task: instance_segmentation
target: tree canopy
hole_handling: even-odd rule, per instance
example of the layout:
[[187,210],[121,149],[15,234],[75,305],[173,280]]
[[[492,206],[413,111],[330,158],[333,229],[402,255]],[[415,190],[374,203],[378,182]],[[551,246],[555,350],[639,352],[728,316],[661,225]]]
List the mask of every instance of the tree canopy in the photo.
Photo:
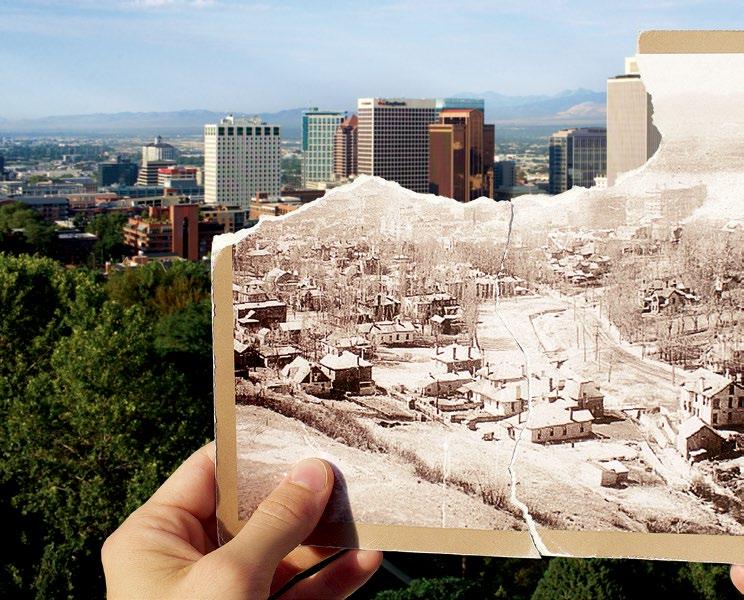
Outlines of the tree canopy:
[[[65,270],[49,259],[0,255],[0,313],[8,317],[0,320],[0,386],[3,409],[0,476],[0,513],[17,526],[11,528],[12,539],[5,544],[0,591],[17,596],[56,597],[100,596],[104,589],[98,560],[102,540],[134,509],[146,499],[181,460],[211,437],[211,359],[209,302],[201,291],[208,287],[208,272],[199,265],[162,276],[152,274],[158,264],[128,272],[121,282],[105,284],[100,275],[84,270]],[[174,293],[183,293],[187,299],[179,299],[177,313],[166,304]],[[135,289],[139,303],[126,301],[125,283]],[[169,285],[179,292],[164,293],[163,286]]]
[[36,253],[45,254],[49,252],[54,241],[55,229],[53,225],[45,222],[38,212],[20,202],[13,202],[0,205],[0,252],[19,253]]
[[123,226],[127,221],[127,217],[121,213],[104,213],[94,216],[85,224],[85,231],[95,234],[98,238],[93,250],[93,254],[97,263],[101,265],[110,260],[115,259],[119,260],[126,254],[127,249],[123,242]]

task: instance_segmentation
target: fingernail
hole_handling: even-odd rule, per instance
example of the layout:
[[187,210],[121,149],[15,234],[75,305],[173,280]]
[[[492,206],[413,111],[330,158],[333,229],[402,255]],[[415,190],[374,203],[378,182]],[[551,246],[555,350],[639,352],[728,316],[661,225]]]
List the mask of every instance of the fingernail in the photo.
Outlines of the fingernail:
[[289,481],[293,483],[301,486],[313,492],[319,492],[325,490],[327,483],[327,471],[325,465],[321,460],[315,459],[306,459],[293,466],[288,475]]

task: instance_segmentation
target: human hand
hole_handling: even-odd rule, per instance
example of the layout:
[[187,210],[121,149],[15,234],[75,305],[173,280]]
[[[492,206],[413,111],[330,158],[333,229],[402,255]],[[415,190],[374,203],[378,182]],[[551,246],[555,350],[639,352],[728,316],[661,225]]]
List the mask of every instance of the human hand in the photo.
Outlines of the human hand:
[[735,586],[740,593],[744,594],[744,565],[735,566],[737,565],[731,567],[731,578]]
[[[264,599],[281,588],[296,575],[338,552],[334,549],[300,546],[317,525],[331,493],[334,475],[329,464],[318,459],[309,459],[296,464],[282,482],[260,506],[233,540],[218,548],[215,542],[215,515],[214,444],[208,444],[185,461],[145,504],[130,515],[105,542],[101,552],[108,599],[137,598],[177,598]],[[348,551],[316,573],[298,582],[280,597],[284,600],[303,598],[344,598],[364,584],[380,565],[382,554],[374,551]]]

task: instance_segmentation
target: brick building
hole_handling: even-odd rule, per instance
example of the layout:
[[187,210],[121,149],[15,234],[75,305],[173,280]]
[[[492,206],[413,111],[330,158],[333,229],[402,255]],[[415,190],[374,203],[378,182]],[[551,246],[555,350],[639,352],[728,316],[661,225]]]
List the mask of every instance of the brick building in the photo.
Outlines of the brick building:
[[149,207],[147,217],[140,216],[130,217],[123,230],[124,238],[124,244],[137,252],[141,252],[145,254],[154,253],[170,253],[189,260],[195,261],[199,259],[199,206],[194,204],[180,204],[171,206],[166,209],[161,207]]

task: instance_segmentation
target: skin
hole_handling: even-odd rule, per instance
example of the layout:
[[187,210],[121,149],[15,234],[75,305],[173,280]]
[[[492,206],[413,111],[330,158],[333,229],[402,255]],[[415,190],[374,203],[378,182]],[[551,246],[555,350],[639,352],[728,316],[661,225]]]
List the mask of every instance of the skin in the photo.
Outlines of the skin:
[[737,589],[740,593],[744,594],[744,565],[740,566],[733,566],[731,569],[731,577],[734,584]]
[[[317,459],[307,459],[296,464],[281,483],[259,507],[237,536],[228,543],[218,548],[215,541],[215,479],[214,444],[208,444],[185,461],[144,505],[131,514],[105,542],[101,552],[108,598],[112,600],[131,598],[174,598],[265,599],[294,576],[339,551],[300,545],[317,525],[331,493],[333,482],[333,471],[327,462]],[[345,598],[365,583],[379,567],[383,556],[380,552],[356,550],[347,552],[317,573],[298,583],[281,596],[282,600]]]

